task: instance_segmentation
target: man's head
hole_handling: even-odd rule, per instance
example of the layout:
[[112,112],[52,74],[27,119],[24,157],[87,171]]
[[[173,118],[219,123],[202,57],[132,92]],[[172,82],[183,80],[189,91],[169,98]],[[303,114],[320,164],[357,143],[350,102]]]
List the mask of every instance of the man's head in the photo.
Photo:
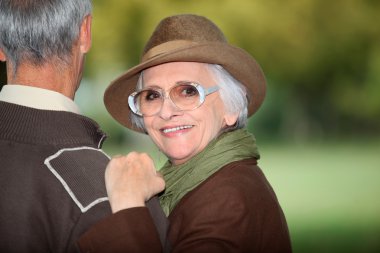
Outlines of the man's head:
[[91,0],[0,0],[0,60],[5,60],[12,65],[13,74],[17,73],[17,68],[21,63],[25,63],[37,66],[42,65],[52,60],[57,60],[63,64],[68,64],[72,55],[72,49],[78,39],[82,23],[86,16],[91,13]]

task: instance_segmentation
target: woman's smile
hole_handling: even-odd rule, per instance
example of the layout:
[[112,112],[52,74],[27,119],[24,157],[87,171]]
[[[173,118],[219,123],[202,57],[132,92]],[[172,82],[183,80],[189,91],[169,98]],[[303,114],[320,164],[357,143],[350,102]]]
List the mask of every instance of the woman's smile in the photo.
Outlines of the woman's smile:
[[[202,105],[192,110],[181,110],[176,107],[169,101],[165,100],[159,112],[152,116],[144,117],[145,126],[148,133],[154,142],[160,149],[164,153],[168,156],[171,161],[175,164],[183,163],[204,149],[210,141],[214,139],[220,132],[225,123],[225,112],[223,103],[219,96],[219,92],[215,92],[207,96],[207,97]],[[170,90],[177,83],[184,81],[184,80],[201,84],[206,89],[216,85],[209,71],[204,63],[182,62],[173,62],[155,66],[145,70],[144,75],[144,88],[154,87],[158,87],[163,90]]]
[[180,125],[182,126],[171,127],[167,127],[160,129],[165,135],[170,136],[173,134],[183,133],[186,132],[194,126],[192,125]]

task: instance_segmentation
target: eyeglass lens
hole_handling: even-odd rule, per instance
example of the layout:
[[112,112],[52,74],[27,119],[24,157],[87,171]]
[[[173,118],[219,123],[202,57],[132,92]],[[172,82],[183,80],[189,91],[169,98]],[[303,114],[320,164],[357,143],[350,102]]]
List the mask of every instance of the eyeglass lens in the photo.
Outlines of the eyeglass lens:
[[[174,104],[178,108],[182,110],[190,110],[194,109],[200,105],[201,101],[199,92],[196,86],[189,84],[182,84],[174,86],[169,92],[170,99]],[[136,94],[134,101],[136,106],[140,112],[144,115],[154,115],[160,110],[164,100],[165,96],[163,95],[164,91],[157,89],[146,89],[148,90],[143,90]]]

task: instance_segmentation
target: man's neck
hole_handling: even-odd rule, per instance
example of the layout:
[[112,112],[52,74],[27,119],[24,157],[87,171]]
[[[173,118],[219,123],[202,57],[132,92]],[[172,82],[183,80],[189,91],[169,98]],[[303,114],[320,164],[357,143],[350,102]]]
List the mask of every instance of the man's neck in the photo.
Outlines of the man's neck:
[[47,63],[38,67],[27,64],[20,64],[15,75],[11,75],[12,71],[8,71],[8,83],[21,84],[27,86],[31,86],[50,90],[58,92],[73,100],[75,95],[76,90],[78,85],[76,80],[74,80],[72,71],[70,67],[58,65]]

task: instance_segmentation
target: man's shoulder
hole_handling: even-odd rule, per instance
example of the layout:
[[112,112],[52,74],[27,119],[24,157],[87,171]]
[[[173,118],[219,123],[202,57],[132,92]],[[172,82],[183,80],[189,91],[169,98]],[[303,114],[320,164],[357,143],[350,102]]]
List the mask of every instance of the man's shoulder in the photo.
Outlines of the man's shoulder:
[[85,212],[93,206],[104,201],[108,201],[104,180],[105,169],[109,161],[109,156],[100,149],[85,147],[65,148],[60,150],[45,159],[44,163],[50,171],[60,182],[70,196],[83,213]]
[[52,145],[56,147],[89,146],[99,148],[107,135],[102,131],[97,123],[88,117],[69,112],[44,110],[36,109],[0,101],[0,139],[15,142],[37,145]]

